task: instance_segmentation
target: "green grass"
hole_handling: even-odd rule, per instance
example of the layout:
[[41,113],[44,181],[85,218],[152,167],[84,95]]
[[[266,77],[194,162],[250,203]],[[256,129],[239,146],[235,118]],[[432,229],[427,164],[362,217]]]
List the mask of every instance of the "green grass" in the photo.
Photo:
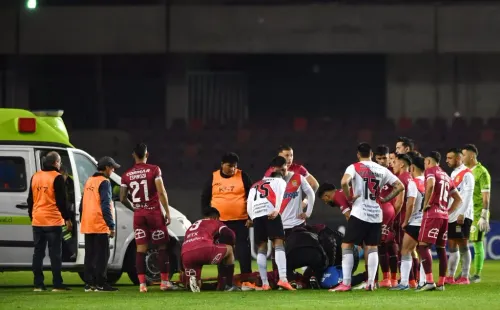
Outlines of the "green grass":
[[[76,273],[63,273],[64,281],[74,289],[70,292],[32,292],[32,272],[12,272],[0,273],[0,309],[119,309],[123,310],[144,309],[249,309],[311,309],[315,310],[337,308],[366,309],[403,309],[411,307],[421,309],[470,309],[500,309],[498,298],[498,290],[500,283],[500,261],[486,261],[484,268],[482,283],[465,286],[447,286],[444,292],[427,292],[417,293],[413,291],[391,292],[381,289],[374,292],[357,291],[346,293],[331,293],[326,290],[303,290],[294,292],[282,291],[258,292],[211,292],[207,291],[196,294],[188,292],[161,292],[158,287],[151,287],[147,294],[140,294],[137,287],[133,286],[125,274],[120,280],[117,286],[121,291],[110,293],[84,293],[81,281]],[[208,265],[204,270],[204,276],[215,276],[216,269]],[[46,284],[51,284],[51,274],[46,272]],[[362,262],[358,271],[364,268]],[[434,274],[438,270],[435,263]]]

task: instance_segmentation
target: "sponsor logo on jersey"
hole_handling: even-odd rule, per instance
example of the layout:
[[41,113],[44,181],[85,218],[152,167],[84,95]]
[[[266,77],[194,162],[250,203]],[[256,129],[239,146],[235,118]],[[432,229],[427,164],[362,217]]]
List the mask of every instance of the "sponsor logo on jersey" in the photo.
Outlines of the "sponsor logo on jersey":
[[293,199],[297,197],[298,197],[299,193],[297,192],[289,192],[284,194],[284,199]]

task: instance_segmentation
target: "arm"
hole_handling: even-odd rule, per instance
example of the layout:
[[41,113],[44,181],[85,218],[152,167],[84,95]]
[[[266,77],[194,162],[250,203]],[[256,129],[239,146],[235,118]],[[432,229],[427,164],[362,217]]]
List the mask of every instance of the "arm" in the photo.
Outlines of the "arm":
[[392,181],[391,185],[393,188],[393,189],[387,196],[380,199],[383,203],[387,202],[391,200],[404,190],[404,187],[401,181],[394,176],[394,179],[392,179],[393,183]]
[[315,193],[316,193],[319,187],[319,184],[315,177],[311,174],[309,174],[306,178],[306,180],[308,183],[312,188]]
[[219,230],[220,239],[222,239],[226,244],[234,246],[235,244],[235,233],[231,229],[224,225],[220,227]]
[[155,184],[159,198],[160,201],[163,208],[165,212],[165,217],[167,220],[169,224],[170,221],[170,214],[169,209],[168,196],[162,180],[161,176],[157,176],[155,180]]
[[120,202],[126,207],[130,209],[133,209],[133,205],[131,203],[128,199],[128,188],[126,184],[122,184],[120,187]]
[[462,198],[456,189],[450,192],[451,197],[452,195],[453,201],[448,211],[448,214],[450,214],[454,212],[459,206],[461,203],[462,205]]
[[32,183],[32,179],[34,178],[31,178],[29,190],[29,194],[27,200],[28,210],[28,214],[30,218],[30,220],[32,220],[33,202],[34,204],[33,198]]
[[350,195],[350,191],[349,184],[351,182],[352,178],[353,177],[349,174],[344,174],[344,175],[341,181],[341,187],[348,201],[349,201],[353,198]]
[[109,180],[105,180],[100,184],[99,189],[100,201],[103,217],[107,225],[111,231],[114,231],[115,227],[115,225],[111,209],[112,197],[112,193],[111,184]]
[[[309,218],[311,215],[313,210],[315,199],[315,192],[309,184],[308,182],[303,182],[301,183],[302,191],[307,195],[308,205],[307,210],[305,213],[307,218]],[[304,179],[306,178],[300,177]]]
[[403,224],[405,224],[404,226],[408,225],[410,217],[413,212],[414,207],[415,203],[415,197],[409,197],[407,198],[406,211],[405,218]]
[[56,204],[62,216],[65,221],[69,221],[71,219],[70,214],[67,207],[66,190],[64,178],[61,174],[55,178],[54,183],[54,188],[55,194]]
[[472,198],[474,187],[474,178],[472,174],[470,173],[466,173],[462,182],[464,182],[462,191],[461,196],[463,201],[459,206],[457,210],[458,216],[463,218],[467,207],[468,202],[472,200]]
[[247,197],[247,203],[246,201],[247,207],[247,213],[249,218],[251,219],[252,217],[252,203],[253,199],[252,198],[251,200],[249,195],[254,195],[255,193],[254,194],[255,189],[252,188],[250,191],[248,196]]
[[283,179],[282,183],[280,180],[278,189],[279,188],[276,198],[276,204],[274,210],[274,212],[277,214],[275,215],[279,214],[284,196],[284,194],[286,190],[286,183]]
[[404,203],[405,191],[406,190],[402,190],[396,197],[396,199],[394,203],[395,214],[397,215],[401,210]]
[[348,219],[349,221],[350,216],[350,212],[352,211],[349,210],[345,212],[344,215],[347,221]]
[[425,183],[426,185],[424,202],[423,211],[425,211],[430,207],[429,205],[430,199],[432,196],[434,192],[435,183],[435,179],[434,177],[430,177],[426,179]]
[[202,191],[201,198],[201,210],[203,210],[211,205],[212,195],[212,191],[213,175],[211,175],[210,178],[205,184]]
[[245,196],[248,197],[251,187],[254,184],[249,176],[249,175],[242,171],[242,179],[244,186],[245,192]]

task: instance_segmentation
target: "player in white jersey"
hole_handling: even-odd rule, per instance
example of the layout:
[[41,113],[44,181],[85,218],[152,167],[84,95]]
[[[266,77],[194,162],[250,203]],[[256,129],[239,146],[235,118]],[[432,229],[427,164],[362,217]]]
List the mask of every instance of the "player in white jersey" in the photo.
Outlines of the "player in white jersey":
[[[449,255],[447,276],[445,280],[445,284],[469,284],[469,274],[471,262],[471,253],[468,245],[468,241],[473,220],[473,194],[475,181],[471,170],[464,165],[461,150],[457,148],[453,148],[448,151],[446,161],[449,167],[454,169],[450,175],[459,193],[462,198],[463,202],[456,210],[449,215],[448,232],[448,245]],[[454,276],[457,269],[461,256],[462,258],[462,272],[460,277],[455,281]],[[453,198],[450,198],[449,207],[453,201]]]
[[[247,212],[253,222],[255,242],[258,246],[257,262],[260,276],[262,281],[262,290],[271,290],[267,276],[267,243],[269,239],[272,240],[275,251],[275,256],[280,278],[277,285],[287,290],[294,290],[288,282],[286,275],[287,273],[287,265],[284,244],[284,240],[285,236],[279,211],[286,187],[286,183],[281,172],[272,172],[270,177],[265,177],[260,181],[254,184],[250,190],[247,200]],[[282,164],[285,165],[286,161],[282,156],[275,160],[279,161],[282,159]]]
[[[398,154],[394,166],[394,171],[406,186],[405,198],[406,202],[406,209],[405,216],[402,220],[401,226],[404,231],[401,252],[401,266],[400,264],[401,279],[400,283],[389,290],[406,290],[417,287],[416,279],[409,277],[412,271],[412,267],[419,267],[417,259],[413,260],[412,255],[418,244],[418,237],[422,219],[422,204],[425,192],[425,180],[423,175],[424,167],[424,158],[418,156],[413,153],[413,157],[407,154]],[[413,268],[413,275],[415,278],[417,273],[419,268]],[[415,262],[415,266],[411,265]]]
[[[381,237],[382,211],[377,199],[384,203],[396,197],[403,189],[403,185],[399,179],[386,168],[372,161],[373,154],[370,145],[366,143],[360,143],[357,148],[357,155],[359,162],[351,165],[347,168],[341,182],[342,188],[348,199],[353,201],[351,215],[348,222],[346,233],[343,240],[342,247],[342,260],[343,282],[338,286],[330,291],[351,291],[351,275],[354,262],[353,251],[354,244],[359,245],[365,244],[365,250],[368,254],[368,278],[366,290],[373,290],[375,275],[378,264],[378,257],[377,248],[380,242]],[[387,184],[391,185],[394,189],[385,197],[379,197],[380,189]],[[353,198],[351,197],[349,185],[352,181]]]

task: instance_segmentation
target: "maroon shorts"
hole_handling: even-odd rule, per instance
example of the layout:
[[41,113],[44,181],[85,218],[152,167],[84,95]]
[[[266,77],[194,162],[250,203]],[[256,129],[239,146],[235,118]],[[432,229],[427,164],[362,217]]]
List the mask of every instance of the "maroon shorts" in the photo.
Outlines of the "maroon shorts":
[[433,244],[439,247],[444,247],[447,241],[448,227],[448,219],[430,218],[423,218],[418,239],[419,242],[424,242],[429,244]]
[[394,233],[392,227],[392,223],[389,225],[388,225],[384,223],[382,224],[381,239],[381,243],[390,243],[394,242]]
[[150,241],[153,244],[165,244],[169,241],[169,237],[167,228],[164,217],[161,211],[160,210],[153,212],[140,212],[142,213],[135,212],[133,222],[135,237],[136,244],[139,245],[149,244]]
[[185,271],[186,276],[194,276],[198,279],[200,279],[202,269],[203,265],[218,265],[223,259],[226,255],[227,249],[226,245],[214,244],[207,246],[198,248],[182,253],[181,256],[182,263]]

